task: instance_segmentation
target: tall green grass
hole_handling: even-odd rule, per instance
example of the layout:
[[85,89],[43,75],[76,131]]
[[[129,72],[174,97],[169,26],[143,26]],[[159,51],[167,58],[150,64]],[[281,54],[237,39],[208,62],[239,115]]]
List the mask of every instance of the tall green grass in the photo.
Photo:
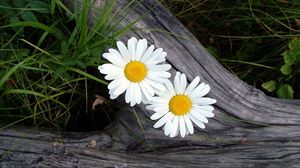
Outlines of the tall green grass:
[[[300,98],[300,65],[299,61],[300,55],[299,51],[300,49],[299,39],[300,35],[300,1],[282,1],[242,0],[232,1],[210,0],[162,0],[163,4],[173,12],[192,32],[223,65],[240,78],[250,84],[265,91],[266,94],[276,97],[285,98]],[[286,58],[292,59],[293,64]]]
[[[96,14],[95,20],[93,26],[89,22],[90,11],[94,10],[92,2],[88,0],[74,1],[74,5],[73,9],[69,9],[66,5],[59,0],[1,0],[0,5],[0,113],[0,120],[14,123],[23,122],[31,125],[75,129],[74,123],[79,123],[83,125],[90,124],[89,118],[103,117],[99,121],[93,120],[95,130],[104,124],[102,122],[108,121],[106,117],[112,117],[112,114],[100,114],[113,112],[114,104],[109,102],[102,105],[100,111],[94,112],[91,108],[96,95],[107,96],[107,92],[106,88],[107,82],[103,80],[97,70],[97,66],[105,62],[100,56],[107,48],[115,45],[116,38],[126,32],[133,24],[133,23],[120,29],[116,29],[119,19],[125,16],[121,15],[131,10],[129,5],[117,13],[113,10],[116,4],[115,0],[110,1],[106,0]],[[130,3],[137,3],[134,0]]]

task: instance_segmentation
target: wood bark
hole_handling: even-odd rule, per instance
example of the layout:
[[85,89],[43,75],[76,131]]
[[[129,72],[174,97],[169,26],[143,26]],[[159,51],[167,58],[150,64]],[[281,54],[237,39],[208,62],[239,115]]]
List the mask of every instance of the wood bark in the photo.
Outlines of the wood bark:
[[[263,92],[243,82],[219,64],[214,57],[210,55],[200,43],[169,11],[156,1],[152,0],[144,0],[121,22],[120,27],[132,22],[148,11],[146,16],[135,25],[133,29],[120,39],[125,41],[130,37],[145,38],[157,47],[161,47],[168,53],[167,60],[173,67],[172,72],[179,71],[186,74],[190,81],[196,76],[200,76],[202,81],[211,85],[211,91],[208,96],[218,100],[214,111],[215,117],[210,119],[204,130],[196,129],[195,134],[182,138],[178,137],[172,139],[164,136],[163,130],[154,129],[149,117],[153,112],[145,110],[144,105],[139,105],[134,110],[124,104],[124,108],[119,112],[116,119],[104,131],[86,132],[60,132],[18,127],[9,128],[0,132],[0,167],[112,167],[116,168],[131,167],[225,167],[233,168],[238,167],[300,167],[300,100],[290,100],[278,99],[266,96]],[[128,0],[118,0],[117,10],[123,8],[128,4]],[[89,19],[93,21],[94,15]],[[68,6],[72,4],[69,0]]]

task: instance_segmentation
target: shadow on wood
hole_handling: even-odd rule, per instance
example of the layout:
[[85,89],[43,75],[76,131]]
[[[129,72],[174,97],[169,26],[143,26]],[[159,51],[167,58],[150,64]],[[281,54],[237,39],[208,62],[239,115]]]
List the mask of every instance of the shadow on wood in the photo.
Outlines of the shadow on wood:
[[[268,97],[262,92],[243,82],[223,68],[202,46],[184,26],[167,10],[155,1],[143,1],[121,24],[125,25],[140,17],[146,10],[150,13],[135,25],[134,29],[121,39],[125,41],[132,36],[146,39],[157,47],[162,47],[168,53],[167,60],[173,67],[173,73],[178,70],[186,74],[189,80],[200,75],[201,80],[209,84],[212,88],[209,96],[217,100],[214,113],[217,115],[211,119],[204,130],[197,129],[194,135],[183,138],[178,137],[172,139],[165,137],[162,130],[153,129],[153,122],[148,119],[152,112],[145,110],[144,105],[139,105],[135,110],[129,109],[121,111],[114,122],[104,130],[100,132],[74,133],[70,132],[59,133],[35,129],[17,128],[10,128],[0,132],[0,141],[1,167],[114,167],[118,168],[129,167],[228,167],[300,167],[300,100],[284,100]],[[119,0],[117,5],[120,9],[128,4],[127,0]],[[136,115],[140,116],[138,123]]]

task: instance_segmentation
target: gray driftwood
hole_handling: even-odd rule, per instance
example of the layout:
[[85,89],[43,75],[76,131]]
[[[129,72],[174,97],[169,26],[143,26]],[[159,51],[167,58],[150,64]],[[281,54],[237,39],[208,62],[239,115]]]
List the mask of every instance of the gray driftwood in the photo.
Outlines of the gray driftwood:
[[[143,105],[138,106],[135,111],[139,117],[143,130],[139,125],[134,112],[124,110],[119,113],[116,120],[103,131],[78,133],[66,132],[61,133],[45,131],[39,129],[17,128],[11,128],[0,132],[0,151],[1,159],[0,167],[112,167],[116,168],[131,167],[225,167],[233,168],[238,167],[300,167],[300,100],[284,100],[268,97],[262,92],[243,82],[225,69],[214,59],[182,24],[167,10],[155,1],[145,0],[121,23],[125,24],[131,22],[149,10],[149,14],[143,19],[137,23],[134,30],[128,33],[121,39],[126,40],[131,36],[146,38],[157,46],[163,48],[168,52],[167,60],[174,67],[173,71],[179,70],[187,75],[189,80],[198,75],[207,83],[209,83],[212,89],[209,96],[218,100],[215,106],[215,117],[210,119],[206,129],[202,130],[198,129],[195,134],[184,139],[180,138],[171,139],[164,136],[161,130],[152,129],[153,122],[148,119],[151,112],[145,110]],[[125,0],[118,0],[118,7],[122,8],[129,2]]]

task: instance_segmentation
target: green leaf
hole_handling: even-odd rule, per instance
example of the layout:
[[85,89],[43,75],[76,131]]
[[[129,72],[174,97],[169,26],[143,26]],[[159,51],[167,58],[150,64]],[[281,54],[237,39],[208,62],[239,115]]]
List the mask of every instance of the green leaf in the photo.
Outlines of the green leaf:
[[283,64],[285,65],[281,66],[280,70],[282,74],[287,75],[289,75],[292,71],[291,65],[287,64]]
[[291,66],[300,61],[300,41],[299,39],[295,39],[290,41],[288,47],[289,45],[289,50],[286,51],[281,54],[284,58],[285,65],[282,66],[280,70],[284,75],[288,75],[292,72],[292,68]]
[[289,51],[287,51],[282,54],[284,56],[284,60],[285,64],[293,65],[295,62],[295,57],[292,53],[291,55]]
[[276,82],[272,80],[267,82],[266,82],[262,84],[262,87],[268,91],[271,92],[275,90],[276,88]]
[[[20,22],[19,18],[17,16],[13,16],[11,17],[10,18],[10,24],[12,24]],[[14,31],[17,32],[22,28],[20,27],[13,27]]]
[[281,98],[292,99],[293,97],[294,92],[292,87],[291,86],[287,84],[283,84],[282,86],[281,84],[277,90],[277,94],[279,98]]
[[294,57],[295,61],[300,61],[300,39],[295,39],[289,42],[289,50],[287,54],[291,56],[289,57]]
[[299,49],[300,45],[300,39],[295,39],[289,42],[289,49],[291,50],[298,49],[299,51],[300,47]]
[[41,1],[30,1],[29,4],[30,7],[36,11],[42,13],[50,13],[50,6],[48,4]]
[[38,20],[32,11],[21,11],[20,13],[23,20],[26,21],[31,21],[38,22]]
[[13,0],[13,4],[17,7],[20,8],[24,8],[26,5],[24,0]]
[[50,10],[51,8],[51,14],[54,14],[56,4],[56,0],[51,0],[51,5]]
[[67,56],[68,52],[68,48],[69,50],[68,46],[67,41],[62,41],[61,44],[61,53],[63,56]]
[[10,24],[16,23],[20,21],[17,16],[14,16],[10,17]]
[[9,16],[14,16],[16,15],[13,9],[6,1],[0,0],[0,14],[4,16],[8,15]]

